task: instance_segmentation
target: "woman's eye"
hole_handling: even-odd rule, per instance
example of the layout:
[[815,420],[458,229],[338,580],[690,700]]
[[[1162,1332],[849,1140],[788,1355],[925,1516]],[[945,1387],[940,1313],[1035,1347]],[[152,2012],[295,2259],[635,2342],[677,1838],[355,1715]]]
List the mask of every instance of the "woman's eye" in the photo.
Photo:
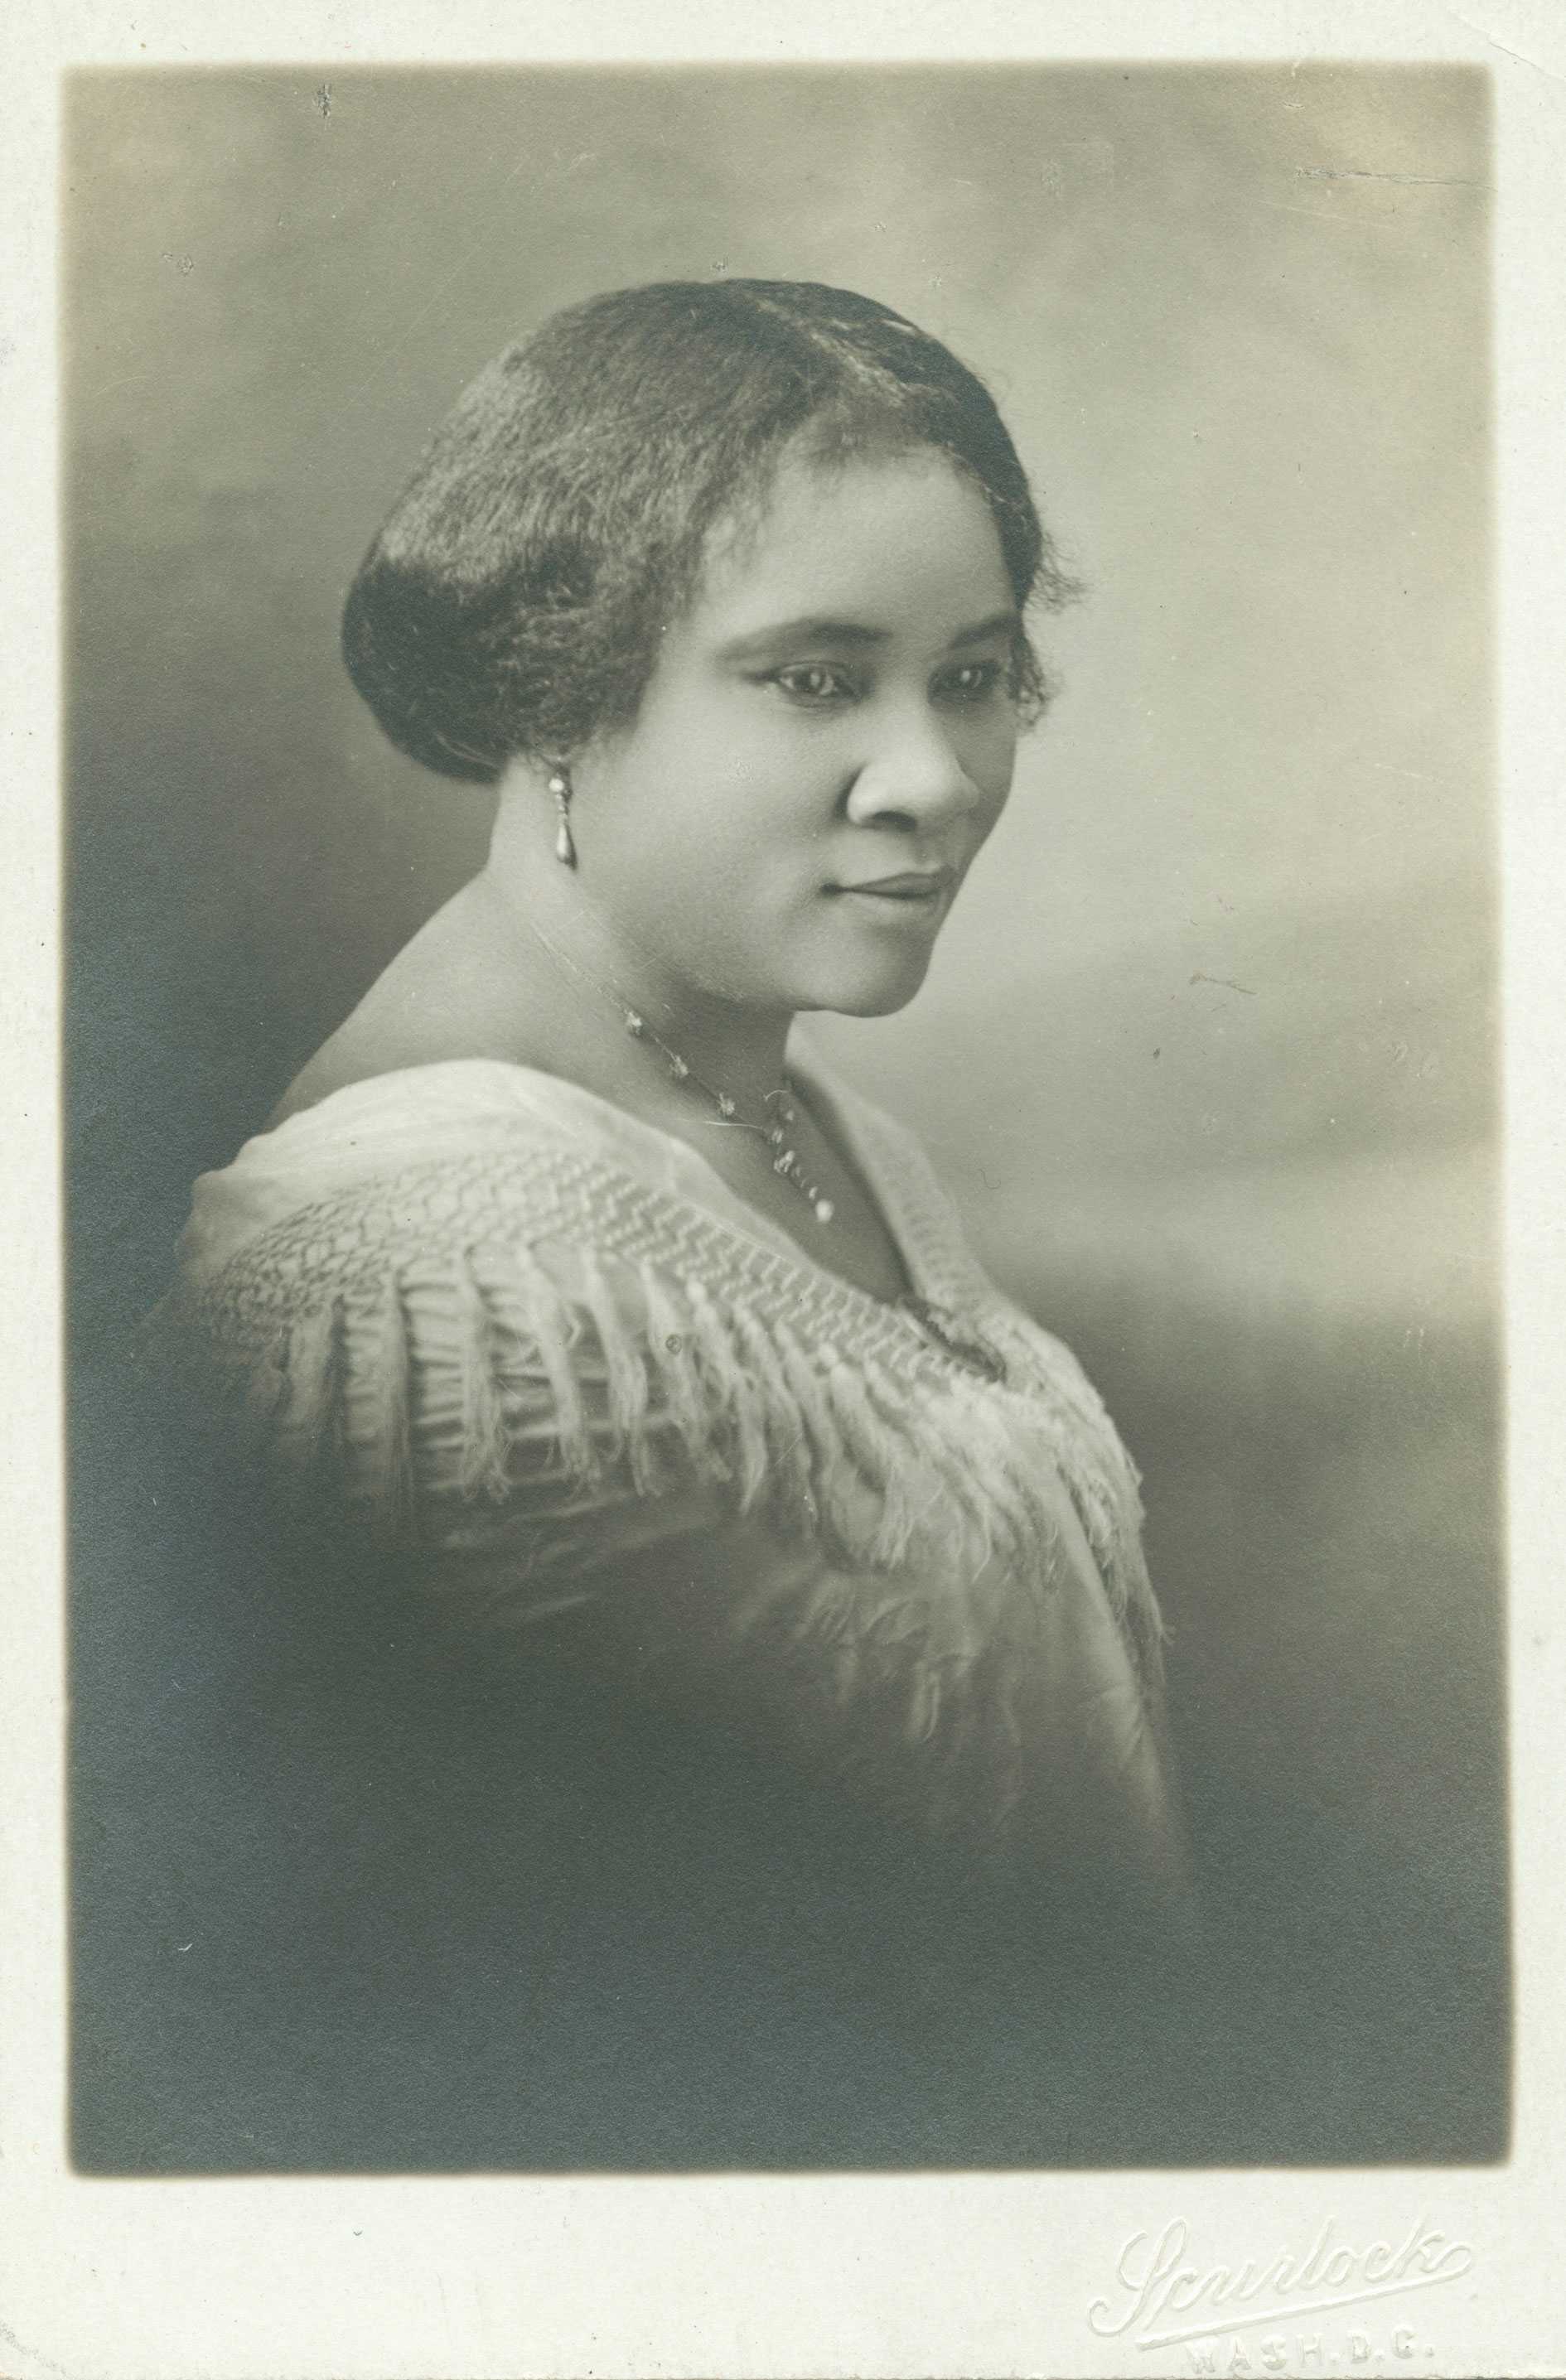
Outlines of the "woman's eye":
[[994,660],[964,663],[947,673],[941,684],[941,691],[949,698],[966,703],[983,701],[997,690],[1003,676],[1002,665]]
[[773,673],[770,680],[793,700],[808,707],[823,707],[852,697],[854,688],[848,678],[839,670],[826,663],[789,665]]

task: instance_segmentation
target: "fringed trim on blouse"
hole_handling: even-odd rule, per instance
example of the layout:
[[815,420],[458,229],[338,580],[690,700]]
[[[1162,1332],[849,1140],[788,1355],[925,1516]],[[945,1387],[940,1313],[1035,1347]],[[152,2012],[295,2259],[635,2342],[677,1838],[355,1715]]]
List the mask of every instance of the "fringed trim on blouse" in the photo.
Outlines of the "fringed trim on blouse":
[[391,1536],[427,1540],[457,1505],[504,1510],[510,1541],[534,1511],[543,1531],[602,1500],[653,1498],[697,1482],[734,1517],[758,1516],[782,1536],[815,1539],[844,1568],[889,1573],[907,1565],[957,1565],[969,1580],[993,1560],[1049,1585],[1068,1495],[1142,1673],[1157,1672],[1161,1627],[1140,1553],[1137,1479],[1101,1406],[1066,1351],[1013,1314],[975,1274],[985,1305],[972,1318],[1004,1351],[1008,1383],[989,1381],[933,1344],[912,1319],[625,1176],[608,1193],[578,1166],[540,1202],[513,1162],[499,1179],[455,1165],[419,1169],[306,1208],[258,1235],[202,1283],[182,1282],[154,1319],[247,1430],[266,1463],[330,1484]]

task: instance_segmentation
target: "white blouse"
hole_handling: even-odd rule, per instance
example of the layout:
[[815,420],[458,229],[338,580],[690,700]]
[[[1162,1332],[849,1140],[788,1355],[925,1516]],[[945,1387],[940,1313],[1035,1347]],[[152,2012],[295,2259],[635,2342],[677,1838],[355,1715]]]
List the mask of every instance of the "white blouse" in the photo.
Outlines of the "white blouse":
[[1072,1354],[1002,1296],[978,1268],[919,1150],[901,1127],[813,1067],[794,1069],[876,1197],[917,1295],[888,1305],[820,1268],[686,1145],[569,1082],[502,1062],[465,1059],[356,1082],[248,1143],[232,1164],[198,1181],[176,1286],[155,1318],[203,1402],[233,1418],[269,1473],[346,1509],[447,1610],[534,1633],[540,1657],[596,1664],[663,1709],[722,1724],[806,1779],[848,1793],[903,1828],[1048,1880],[1115,1876],[1178,1900],[1186,1871],[1162,1719],[1161,1626],[1140,1552],[1137,1475]]

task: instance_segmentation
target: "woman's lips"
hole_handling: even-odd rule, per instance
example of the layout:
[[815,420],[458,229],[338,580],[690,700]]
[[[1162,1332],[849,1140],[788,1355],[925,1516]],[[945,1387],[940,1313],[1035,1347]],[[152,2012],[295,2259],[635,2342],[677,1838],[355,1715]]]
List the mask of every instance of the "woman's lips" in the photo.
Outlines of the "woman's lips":
[[937,905],[951,886],[952,879],[948,870],[930,872],[906,872],[880,879],[830,887],[834,893],[871,902],[928,906]]

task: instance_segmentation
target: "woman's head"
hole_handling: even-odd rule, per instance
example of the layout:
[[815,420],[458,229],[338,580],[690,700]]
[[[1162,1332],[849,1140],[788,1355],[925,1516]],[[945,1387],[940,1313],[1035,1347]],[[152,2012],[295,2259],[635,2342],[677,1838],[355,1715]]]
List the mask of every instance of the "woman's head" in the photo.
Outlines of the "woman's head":
[[736,281],[651,285],[599,298],[563,312],[489,365],[460,399],[365,560],[347,600],[343,649],[352,677],[393,742],[429,767],[458,778],[492,783],[514,757],[564,758],[634,720],[669,628],[696,600],[716,531],[759,518],[784,458],[829,472],[859,459],[934,450],[977,490],[992,518],[1018,619],[1011,657],[1011,694],[1025,715],[1041,702],[1042,678],[1021,617],[1028,601],[1058,602],[1069,590],[1043,532],[1015,450],[987,390],[944,346],[877,301],[815,284]]

